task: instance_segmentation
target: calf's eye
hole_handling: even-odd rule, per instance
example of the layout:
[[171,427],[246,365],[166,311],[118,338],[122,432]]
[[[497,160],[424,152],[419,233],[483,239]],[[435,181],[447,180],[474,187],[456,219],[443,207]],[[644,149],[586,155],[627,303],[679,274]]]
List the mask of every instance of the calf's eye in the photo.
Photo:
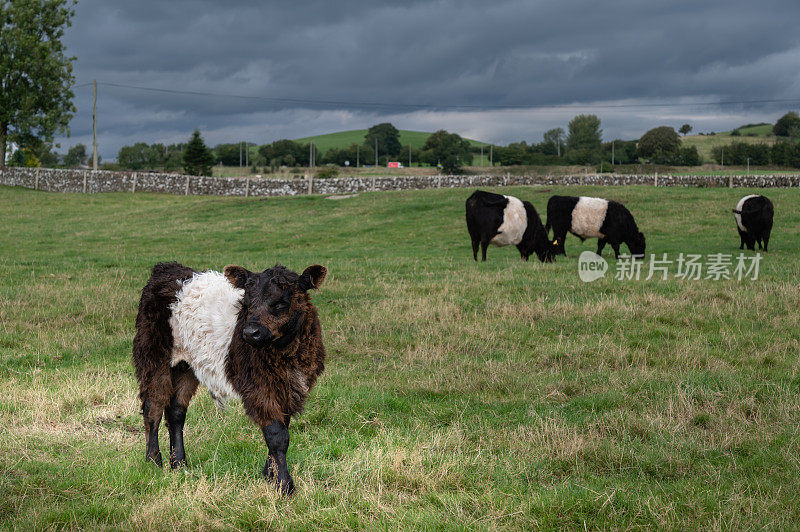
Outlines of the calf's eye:
[[285,312],[289,307],[290,306],[286,303],[282,302],[279,302],[272,305],[272,311],[277,314]]

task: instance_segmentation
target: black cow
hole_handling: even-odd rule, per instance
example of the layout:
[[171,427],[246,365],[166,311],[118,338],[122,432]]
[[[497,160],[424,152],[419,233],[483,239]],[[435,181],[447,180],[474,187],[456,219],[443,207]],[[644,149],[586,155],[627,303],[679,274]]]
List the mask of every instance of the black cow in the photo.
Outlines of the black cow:
[[482,260],[486,261],[486,250],[489,243],[497,246],[516,245],[523,260],[527,261],[530,255],[535,252],[541,262],[552,262],[554,258],[554,249],[547,237],[539,215],[532,204],[512,196],[508,196],[477,190],[466,201],[466,218],[467,226],[472,242],[473,256],[476,261],[479,244],[482,251]]
[[644,235],[639,231],[632,215],[626,207],[617,202],[600,198],[584,197],[554,196],[549,199],[547,209],[547,223],[545,227],[546,234],[553,228],[554,242],[558,253],[565,254],[564,242],[567,232],[571,232],[583,241],[588,238],[598,238],[597,254],[600,255],[606,243],[610,244],[618,259],[620,243],[625,243],[634,257],[644,257],[646,244]]
[[756,195],[748,195],[741,199],[733,211],[740,237],[740,250],[746,245],[749,250],[754,250],[756,241],[761,249],[767,252],[773,221],[774,210],[772,202],[766,196]]

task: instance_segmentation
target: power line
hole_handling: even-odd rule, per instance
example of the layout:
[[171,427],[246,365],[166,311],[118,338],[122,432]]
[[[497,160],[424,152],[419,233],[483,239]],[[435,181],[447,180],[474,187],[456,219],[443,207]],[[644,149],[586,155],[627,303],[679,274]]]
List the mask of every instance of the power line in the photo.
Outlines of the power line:
[[[584,103],[562,104],[530,104],[508,105],[489,104],[483,105],[457,104],[419,104],[334,100],[289,98],[243,95],[147,87],[107,82],[98,82],[99,85],[128,89],[171,94],[262,101],[277,103],[289,103],[307,105],[323,105],[353,107],[379,107],[421,109],[466,109],[475,110],[498,109],[567,109],[582,108],[601,109],[701,107],[710,106],[800,103],[800,98],[773,99],[733,100],[711,102],[707,101],[617,104],[592,104]],[[76,88],[91,85],[91,82],[73,87]]]

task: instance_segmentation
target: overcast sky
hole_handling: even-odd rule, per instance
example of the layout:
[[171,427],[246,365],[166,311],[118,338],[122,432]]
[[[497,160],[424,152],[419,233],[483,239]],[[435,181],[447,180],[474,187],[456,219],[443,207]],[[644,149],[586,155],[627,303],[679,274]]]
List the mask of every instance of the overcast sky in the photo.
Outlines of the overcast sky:
[[[98,80],[99,149],[104,159],[114,159],[120,146],[140,141],[170,143],[184,141],[199,127],[208,144],[246,140],[259,143],[370,126],[388,120],[401,129],[432,131],[441,128],[487,142],[540,141],[544,130],[565,126],[573,115],[588,111],[601,117],[604,139],[637,138],[650,127],[691,123],[696,131],[726,130],[748,122],[773,121],[787,110],[800,108],[800,3],[796,0],[706,0],[416,1],[327,0],[266,2],[179,0],[139,0],[134,2],[81,0],[66,39],[69,54],[76,56],[76,112],[69,139],[60,139],[62,150],[79,142],[91,145],[91,86],[78,86]],[[108,84],[248,97],[192,95],[117,87]],[[795,101],[720,105],[714,103],[784,99]]]

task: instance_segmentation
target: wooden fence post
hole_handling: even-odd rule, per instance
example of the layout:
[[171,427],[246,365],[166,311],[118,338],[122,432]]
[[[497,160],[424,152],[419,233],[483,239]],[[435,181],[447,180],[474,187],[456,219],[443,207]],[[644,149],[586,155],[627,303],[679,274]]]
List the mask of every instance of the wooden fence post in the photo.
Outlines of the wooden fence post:
[[376,178],[377,177],[373,176],[371,178],[371,191],[376,191]]
[[246,192],[245,197],[249,197],[250,179],[249,175],[246,180]]
[[39,175],[40,169],[38,166],[35,171],[35,185],[34,189],[37,190],[38,190],[39,184]]
[[654,181],[654,187],[658,187],[658,172],[655,172]]
[[86,193],[87,185],[87,171],[84,171],[83,174],[83,187],[82,192],[85,193]]
[[138,176],[137,172],[134,172],[133,174],[133,178],[132,193],[134,193],[136,192],[137,180]]
[[309,173],[307,176],[308,185],[307,190],[307,194],[310,195],[313,193],[313,175]]
[[186,177],[185,186],[185,191],[184,195],[188,196],[189,190],[190,176],[187,175]]
[[728,184],[729,188],[733,188],[733,178],[732,171],[730,171],[729,176]]

